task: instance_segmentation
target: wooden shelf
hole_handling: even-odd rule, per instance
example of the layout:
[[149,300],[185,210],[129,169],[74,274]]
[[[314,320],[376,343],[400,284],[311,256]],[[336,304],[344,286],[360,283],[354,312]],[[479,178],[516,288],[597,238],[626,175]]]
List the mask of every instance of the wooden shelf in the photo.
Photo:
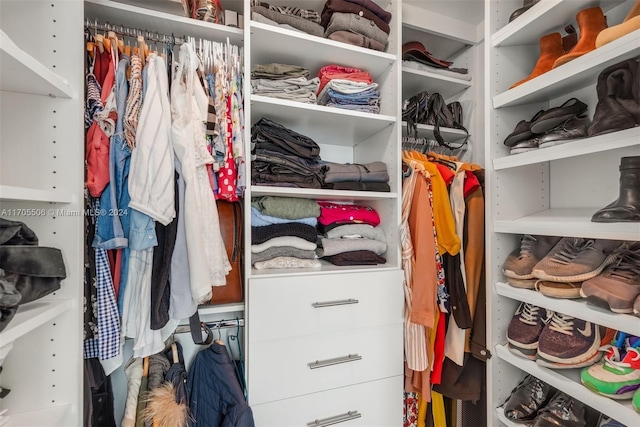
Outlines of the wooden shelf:
[[26,201],[39,202],[62,203],[71,203],[73,199],[71,193],[60,191],[55,191],[41,190],[29,188],[4,185],[0,185],[0,201]]
[[72,308],[72,301],[68,299],[56,299],[54,300],[38,300],[22,305],[20,305],[16,314],[6,327],[0,334],[0,347],[3,347],[43,325]]
[[258,270],[254,268],[251,268],[251,278],[262,277],[302,276],[311,275],[346,273],[360,272],[367,271],[389,271],[398,269],[401,267],[388,264],[377,265],[373,266],[369,265],[357,266],[338,266],[323,260],[320,260],[321,266],[317,268],[303,268],[281,269],[274,269]]
[[[251,33],[251,64],[281,63],[298,65],[309,69],[312,77],[316,76],[320,68],[330,64],[334,64],[357,68],[370,72],[375,82],[393,65],[396,59],[395,55],[332,40],[259,22],[251,21],[250,29]],[[306,52],[310,53],[306,55],[300,54]]]
[[343,109],[274,98],[258,95],[250,95],[252,124],[265,117],[308,137],[320,144],[347,146],[354,146],[392,125],[396,122],[396,117],[387,115],[362,112]]
[[615,400],[598,394],[583,386],[580,381],[580,369],[554,370],[540,366],[536,362],[519,357],[512,353],[504,345],[497,345],[495,349],[497,357],[506,362],[528,373],[559,390],[560,390],[584,403],[592,408],[613,418],[627,426],[636,426],[640,424],[640,415],[633,408],[630,400]]
[[[448,142],[455,141],[463,139],[466,135],[464,131],[456,129],[450,128],[444,128],[440,127],[440,133],[443,139]],[[434,132],[434,126],[421,124],[417,124],[418,134],[419,137],[423,137],[429,139],[435,139]],[[402,123],[403,131],[403,135],[407,134],[405,128],[406,130],[407,123],[403,121]]]
[[311,198],[316,200],[339,201],[355,201],[378,200],[393,200],[397,198],[397,193],[393,192],[379,192],[359,191],[319,189],[258,186],[251,186],[251,197],[268,196],[279,196],[299,198]]
[[512,299],[525,302],[565,314],[600,325],[632,334],[637,334],[640,329],[640,318],[632,315],[615,313],[596,306],[590,305],[583,299],[564,299],[548,297],[534,290],[515,288],[507,283],[497,282],[495,286],[497,294]]
[[46,427],[56,425],[64,425],[66,416],[71,410],[71,404],[66,405],[52,406],[52,407],[36,410],[8,415],[9,421],[6,427],[23,427],[27,426],[32,427]]
[[[568,93],[591,84],[595,84],[598,76],[606,67],[640,55],[640,29],[622,37],[537,77],[514,88],[508,90],[493,97],[493,107],[496,109],[504,107],[544,101],[555,98],[562,93]],[[541,2],[531,9],[546,3]],[[549,3],[560,1],[553,0]]]
[[415,69],[408,67],[402,67],[402,94],[403,100],[417,94],[422,91],[427,91],[430,93],[440,93],[445,100],[467,89],[471,86],[471,81],[456,78],[432,72]]
[[0,90],[21,93],[65,98],[70,99],[74,97],[74,92],[68,81],[52,71],[45,65],[16,45],[7,34],[0,30]]
[[596,207],[592,208],[558,208],[545,210],[513,220],[494,220],[494,232],[503,233],[562,236],[570,236],[586,238],[640,241],[640,223],[636,222],[601,223],[591,222],[592,215],[603,207]]
[[636,146],[640,147],[640,127],[633,128],[613,133],[595,136],[590,138],[579,139],[568,141],[562,144],[518,154],[501,157],[493,160],[493,166],[494,170],[500,170],[543,162],[576,157],[584,155],[608,151],[621,148]]
[[[625,0],[584,0],[580,2],[569,0],[545,0],[536,4],[516,19],[506,25],[491,36],[491,43],[493,47],[529,44],[536,44],[541,36],[559,30],[569,23],[575,21],[575,16],[579,11],[587,8],[600,6],[605,12],[621,3]],[[513,3],[514,11],[518,7]]]
[[97,19],[99,23],[113,23],[143,30],[151,30],[167,35],[173,34],[177,37],[190,36],[214,41],[225,42],[228,38],[231,44],[243,45],[244,39],[244,31],[238,28],[202,21],[182,16],[110,0],[84,0],[85,18],[91,20]]

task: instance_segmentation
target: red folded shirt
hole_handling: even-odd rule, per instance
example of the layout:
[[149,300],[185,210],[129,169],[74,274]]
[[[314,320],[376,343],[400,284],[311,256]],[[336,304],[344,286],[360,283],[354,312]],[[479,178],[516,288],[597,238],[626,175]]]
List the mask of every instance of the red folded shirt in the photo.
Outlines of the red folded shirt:
[[377,212],[372,207],[348,204],[340,204],[328,202],[317,202],[320,205],[321,211],[318,221],[323,225],[327,225],[338,222],[346,224],[351,223],[362,223],[376,226],[380,224],[380,218]]
[[355,68],[346,67],[337,65],[328,65],[321,68],[318,74],[320,81],[319,87],[316,94],[319,94],[328,82],[333,79],[342,79],[360,82],[364,82],[368,84],[374,83],[372,77],[367,71],[365,71]]

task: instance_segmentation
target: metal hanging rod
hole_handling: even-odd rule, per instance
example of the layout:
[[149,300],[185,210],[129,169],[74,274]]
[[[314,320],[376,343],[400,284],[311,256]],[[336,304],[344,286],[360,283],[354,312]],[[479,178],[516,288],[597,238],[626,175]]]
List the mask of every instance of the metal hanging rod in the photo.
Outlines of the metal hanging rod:
[[[204,323],[212,330],[228,328],[244,327],[244,319],[232,319],[230,320],[224,320],[209,322]],[[179,325],[173,334],[190,333],[190,325]]]
[[169,35],[161,34],[156,31],[151,31],[120,25],[108,23],[101,23],[96,20],[85,19],[85,26],[90,29],[105,31],[112,31],[117,34],[123,36],[132,37],[143,36],[147,40],[163,43],[173,42],[175,44],[179,44],[186,43],[186,38],[175,37],[174,35]]

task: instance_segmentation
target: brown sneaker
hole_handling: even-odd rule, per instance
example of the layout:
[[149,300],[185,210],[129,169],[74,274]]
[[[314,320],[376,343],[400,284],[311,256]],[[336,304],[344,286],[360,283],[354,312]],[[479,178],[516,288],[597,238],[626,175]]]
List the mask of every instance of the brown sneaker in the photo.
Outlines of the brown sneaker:
[[580,294],[583,298],[587,298],[588,303],[603,307],[617,313],[632,313],[634,309],[634,303],[640,295],[640,242],[635,242],[628,247],[617,251],[617,259],[606,268],[602,274],[584,282]]
[[580,297],[581,282],[570,282],[566,283],[547,281],[538,280],[535,283],[534,289],[544,295],[550,297],[566,299],[575,299]]
[[616,258],[615,252],[623,243],[622,241],[612,240],[564,237],[553,248],[532,270],[532,275],[541,280],[567,283],[568,282],[581,282],[593,278],[602,272],[606,266],[612,263]]
[[512,286],[517,288],[526,289],[535,289],[535,284],[537,280],[538,279],[519,279],[511,278],[507,277],[507,283]]
[[[524,235],[521,239],[520,246],[517,248],[508,256],[503,265],[503,273],[508,278],[524,280],[529,279],[535,279],[532,273],[532,268],[560,241],[561,237]],[[520,288],[525,286],[516,286]]]

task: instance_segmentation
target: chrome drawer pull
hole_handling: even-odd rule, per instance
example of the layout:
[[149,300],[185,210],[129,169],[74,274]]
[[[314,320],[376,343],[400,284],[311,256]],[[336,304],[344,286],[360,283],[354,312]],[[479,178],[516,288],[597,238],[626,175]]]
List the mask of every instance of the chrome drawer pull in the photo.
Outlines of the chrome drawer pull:
[[350,298],[350,299],[332,301],[320,302],[315,302],[311,305],[315,308],[320,308],[334,306],[353,304],[358,304],[360,300]]
[[347,413],[319,420],[317,419],[314,421],[307,423],[307,427],[323,427],[332,425],[344,422],[358,418],[362,416],[358,411],[349,411]]
[[309,369],[315,369],[325,367],[333,365],[361,360],[362,356],[355,354],[349,354],[349,355],[341,357],[331,359],[321,360],[323,361],[317,360],[314,362],[308,363]]

